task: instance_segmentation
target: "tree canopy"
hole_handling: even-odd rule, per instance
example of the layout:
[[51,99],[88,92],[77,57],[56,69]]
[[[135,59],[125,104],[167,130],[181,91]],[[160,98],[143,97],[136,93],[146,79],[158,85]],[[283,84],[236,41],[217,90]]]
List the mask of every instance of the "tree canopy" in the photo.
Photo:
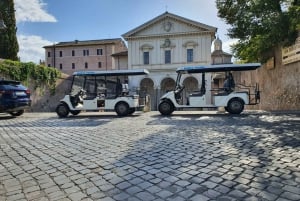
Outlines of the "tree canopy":
[[251,62],[255,61],[264,62],[273,56],[273,51],[278,47],[290,45],[295,42],[299,30],[300,33],[300,0],[216,0],[216,5],[218,9],[218,16],[223,19],[232,27],[228,30],[228,37],[238,39],[238,43],[234,44],[232,47],[234,55],[239,59],[244,60],[247,62]]
[[13,0],[1,0],[0,3],[0,19],[2,18],[5,24],[6,28],[2,29],[0,29],[0,58],[4,59],[17,60],[18,60],[18,56],[17,56],[19,49],[16,33],[17,32],[15,15],[14,4]]

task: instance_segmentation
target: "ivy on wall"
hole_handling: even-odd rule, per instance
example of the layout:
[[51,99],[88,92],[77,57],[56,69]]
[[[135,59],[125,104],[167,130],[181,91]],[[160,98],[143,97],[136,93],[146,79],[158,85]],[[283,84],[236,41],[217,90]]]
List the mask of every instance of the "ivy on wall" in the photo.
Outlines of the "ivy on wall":
[[49,89],[51,94],[55,93],[56,82],[57,80],[61,75],[60,71],[54,68],[47,67],[43,65],[38,65],[31,62],[26,63],[22,62],[7,60],[3,60],[1,61],[0,62],[0,74],[12,80],[16,80],[25,83],[25,85],[29,85],[29,81],[34,84],[35,89],[36,88],[40,87],[43,85],[47,86]]

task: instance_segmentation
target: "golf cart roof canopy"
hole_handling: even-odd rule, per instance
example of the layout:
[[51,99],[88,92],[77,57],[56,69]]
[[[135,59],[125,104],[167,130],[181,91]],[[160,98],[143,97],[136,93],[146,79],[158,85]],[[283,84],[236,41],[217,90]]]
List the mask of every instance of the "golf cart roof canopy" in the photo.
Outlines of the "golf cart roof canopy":
[[78,71],[73,73],[73,76],[121,76],[140,75],[144,75],[149,74],[149,71],[146,69],[131,69],[127,70],[118,70],[100,71]]
[[185,74],[186,73],[194,73],[213,72],[217,72],[236,71],[243,71],[254,70],[260,67],[262,65],[259,63],[248,63],[246,64],[225,64],[211,65],[195,66],[191,66],[181,67],[176,70],[177,73]]

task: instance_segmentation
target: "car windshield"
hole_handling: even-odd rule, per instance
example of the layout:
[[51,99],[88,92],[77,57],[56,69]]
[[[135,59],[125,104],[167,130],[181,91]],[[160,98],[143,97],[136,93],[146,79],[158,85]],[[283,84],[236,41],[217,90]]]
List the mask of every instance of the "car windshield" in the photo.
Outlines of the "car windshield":
[[1,80],[0,83],[0,85],[11,85],[15,86],[20,85],[20,82],[18,81],[13,81],[5,80]]
[[13,81],[1,80],[0,83],[0,88],[3,90],[18,91],[23,90],[27,90],[25,89],[27,88],[22,85],[21,84],[19,81]]

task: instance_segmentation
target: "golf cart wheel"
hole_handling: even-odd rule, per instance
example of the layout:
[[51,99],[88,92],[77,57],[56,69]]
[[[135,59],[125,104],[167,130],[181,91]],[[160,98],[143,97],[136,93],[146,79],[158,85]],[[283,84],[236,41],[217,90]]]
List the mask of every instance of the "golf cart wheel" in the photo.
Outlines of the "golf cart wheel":
[[10,115],[15,116],[19,116],[23,114],[24,112],[24,110],[19,110],[17,111],[9,112]]
[[134,113],[135,112],[135,108],[130,108],[129,111],[128,115],[129,114],[130,115]]
[[158,108],[160,113],[163,115],[169,115],[174,111],[174,107],[172,103],[169,101],[163,101],[159,104],[159,108]]
[[233,98],[235,99],[231,99],[228,104],[227,109],[229,113],[234,114],[240,114],[244,109],[244,101],[238,98]]
[[57,106],[56,111],[57,115],[61,118],[67,117],[70,111],[67,105],[63,103],[61,103]]
[[115,107],[115,110],[118,116],[124,116],[128,115],[130,111],[129,112],[129,107],[127,103],[123,102],[119,102]]
[[70,110],[70,113],[73,115],[77,115],[82,111],[78,110]]

